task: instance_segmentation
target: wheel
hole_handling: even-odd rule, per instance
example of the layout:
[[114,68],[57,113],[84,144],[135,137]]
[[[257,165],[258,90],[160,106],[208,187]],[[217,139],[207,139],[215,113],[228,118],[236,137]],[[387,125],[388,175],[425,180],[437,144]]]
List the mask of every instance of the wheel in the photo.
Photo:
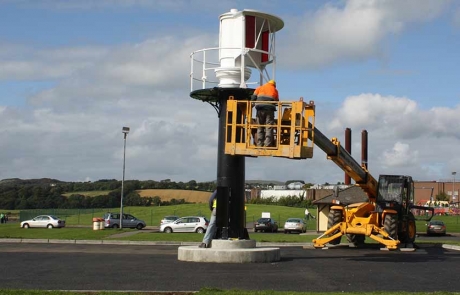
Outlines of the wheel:
[[[332,210],[329,212],[328,219],[328,229],[341,222],[342,222],[343,218],[343,214],[342,210]],[[339,237],[329,242],[330,244],[335,245],[340,244],[341,238],[342,237]],[[339,232],[339,229],[338,229],[331,234],[333,235]]]
[[398,233],[398,237],[401,242],[404,243],[412,243],[415,241],[416,235],[416,226],[415,219],[414,215],[410,212],[409,213],[406,220],[403,224],[402,232]]
[[138,230],[142,230],[143,228],[143,224],[139,223],[138,225],[137,223],[136,229]]
[[167,227],[164,229],[165,234],[166,233],[172,233],[173,232],[172,229],[173,228]]
[[355,246],[364,244],[365,239],[365,235],[355,234],[347,234],[347,239],[349,242],[354,244]]
[[52,229],[53,227],[53,225],[52,224],[48,224],[47,227],[48,229]]
[[398,220],[397,215],[393,214],[386,214],[384,220],[384,230],[389,234],[391,238],[395,239],[399,238],[397,237],[398,229]]
[[29,224],[28,225],[27,223],[23,225],[23,229],[24,228],[28,229],[30,227]]
[[287,234],[288,233],[285,229],[284,232],[284,234]]
[[119,228],[118,224],[114,224],[113,223],[112,228],[116,229]]
[[303,228],[302,233],[306,233],[306,229],[304,229]]
[[196,233],[203,234],[204,233],[204,229],[200,227],[196,229]]

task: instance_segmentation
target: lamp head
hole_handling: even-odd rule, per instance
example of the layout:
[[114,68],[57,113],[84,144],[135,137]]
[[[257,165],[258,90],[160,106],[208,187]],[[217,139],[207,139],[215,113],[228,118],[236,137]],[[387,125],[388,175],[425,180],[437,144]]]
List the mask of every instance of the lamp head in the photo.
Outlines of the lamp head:
[[122,133],[127,134],[129,133],[130,129],[129,127],[123,127],[122,129]]

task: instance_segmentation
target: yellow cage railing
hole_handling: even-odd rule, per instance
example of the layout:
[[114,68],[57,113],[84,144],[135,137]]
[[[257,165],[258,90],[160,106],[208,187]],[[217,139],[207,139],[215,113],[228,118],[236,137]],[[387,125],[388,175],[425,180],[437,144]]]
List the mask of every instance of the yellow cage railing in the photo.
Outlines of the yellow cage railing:
[[[298,101],[287,101],[269,102],[238,100],[229,99],[227,102],[226,119],[226,130],[225,153],[230,155],[263,156],[282,157],[294,159],[304,159],[313,157],[315,107],[313,100],[306,104],[302,98]],[[256,118],[256,106],[261,103],[266,104],[273,104],[276,108],[274,125],[258,125]],[[272,128],[274,137],[273,146],[265,147],[257,147],[257,128],[268,128]]]

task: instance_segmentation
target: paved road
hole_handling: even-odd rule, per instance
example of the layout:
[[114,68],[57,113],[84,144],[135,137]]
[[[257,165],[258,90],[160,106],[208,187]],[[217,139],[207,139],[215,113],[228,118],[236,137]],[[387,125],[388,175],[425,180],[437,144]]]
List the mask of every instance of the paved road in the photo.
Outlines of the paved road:
[[61,290],[132,290],[155,291],[192,291],[207,287],[227,289],[302,291],[355,291],[359,292],[376,291],[460,291],[460,252],[449,250],[433,245],[423,245],[416,252],[380,251],[377,245],[359,249],[342,247],[327,250],[305,249],[298,247],[281,247],[281,262],[258,264],[219,264],[182,262],[177,260],[177,246],[105,245],[52,244],[0,243],[0,260],[6,272],[2,271],[0,278],[0,288],[23,289]]

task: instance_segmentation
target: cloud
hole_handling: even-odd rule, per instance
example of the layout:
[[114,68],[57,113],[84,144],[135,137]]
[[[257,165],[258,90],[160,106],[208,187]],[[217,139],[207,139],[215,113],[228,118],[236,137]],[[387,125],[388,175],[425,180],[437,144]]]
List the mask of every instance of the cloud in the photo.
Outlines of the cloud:
[[16,44],[1,44],[0,55],[0,80],[38,80],[59,79],[67,77],[80,70],[88,67],[107,53],[107,49],[95,46],[87,46],[68,48],[34,48]]
[[407,1],[389,0],[347,0],[343,6],[327,4],[317,11],[305,13],[301,18],[287,20],[287,26],[298,28],[290,31],[288,36],[283,38],[280,45],[279,63],[298,68],[306,67],[315,68],[338,62],[368,59],[379,56],[382,52],[382,42],[389,36],[400,33],[413,23],[430,21],[441,14],[449,4],[450,0],[429,0],[425,1],[411,0]]
[[[189,84],[190,60],[189,53],[198,48],[208,46],[212,43],[211,36],[204,35],[187,38],[183,40],[170,37],[162,37],[155,39],[151,39],[135,44],[96,48],[94,54],[78,49],[67,49],[75,54],[69,54],[67,59],[61,59],[55,58],[55,62],[48,67],[60,68],[70,64],[79,64],[79,68],[61,75],[59,82],[56,86],[42,91],[30,97],[29,102],[34,105],[39,105],[43,104],[74,108],[76,104],[80,108],[104,102],[121,102],[125,99],[132,100],[147,100],[152,101],[153,96],[169,95],[173,93],[177,93],[177,89],[182,89],[188,96]],[[40,56],[53,56],[57,50],[50,50],[50,52],[41,52]],[[31,60],[31,68],[36,61]],[[27,61],[19,61],[27,64]]]
[[418,154],[419,154],[417,150],[412,150],[409,144],[405,144],[400,142],[396,142],[391,150],[385,150],[383,153],[383,158],[379,161],[383,163],[383,168],[392,167],[403,167],[409,165],[415,165],[419,162]]

